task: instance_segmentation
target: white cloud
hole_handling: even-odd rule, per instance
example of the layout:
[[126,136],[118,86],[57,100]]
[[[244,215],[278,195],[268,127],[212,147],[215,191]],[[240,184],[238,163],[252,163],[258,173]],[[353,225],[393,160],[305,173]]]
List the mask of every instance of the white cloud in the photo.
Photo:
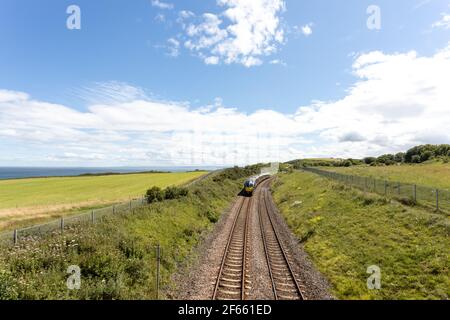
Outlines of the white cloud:
[[432,27],[435,28],[439,28],[450,29],[450,14],[446,13],[442,13],[441,15],[441,19],[438,21],[434,23],[433,23]]
[[159,0],[152,0],[151,2],[152,6],[156,7],[160,9],[170,10],[174,8],[174,5],[170,3],[163,2]]
[[294,32],[301,34],[307,37],[311,35],[313,32],[313,28],[312,30],[313,24],[314,23],[308,23],[308,24],[301,26],[294,26]]
[[263,57],[268,56],[277,51],[277,45],[284,42],[284,31],[280,23],[280,15],[285,9],[285,4],[283,0],[217,0],[217,4],[224,10],[219,14],[205,13],[199,17],[197,22],[191,22],[185,21],[195,17],[191,12],[181,12],[179,21],[185,30],[185,46],[207,62],[206,57],[215,56],[222,62],[228,64],[238,63],[248,67],[262,64]]
[[211,65],[217,65],[219,62],[219,58],[216,56],[212,56],[205,58],[204,62],[206,63],[204,64]]
[[273,59],[275,60],[271,60],[269,63],[273,65],[280,65],[286,67],[287,65],[288,64],[283,61],[279,59]]
[[174,38],[170,38],[167,40],[168,44],[169,55],[173,57],[178,57],[179,55],[180,42],[176,39]]
[[24,153],[23,158],[34,163],[45,160],[60,164],[127,165],[190,164],[240,164],[264,161],[286,160],[301,157],[359,157],[399,151],[421,143],[445,143],[450,141],[450,112],[448,103],[450,99],[450,46],[431,56],[420,56],[415,52],[388,54],[376,51],[356,56],[352,67],[356,81],[348,90],[344,99],[329,102],[317,101],[307,106],[301,107],[293,114],[284,114],[273,110],[263,109],[248,114],[232,108],[224,107],[222,101],[218,99],[215,104],[204,108],[194,109],[182,103],[156,101],[147,97],[141,89],[115,82],[99,84],[91,90],[82,91],[92,102],[85,111],[79,111],[67,106],[34,100],[25,93],[0,90],[0,147],[2,158],[9,157],[10,161],[2,160],[2,164],[15,164],[19,154],[16,148],[21,147]]

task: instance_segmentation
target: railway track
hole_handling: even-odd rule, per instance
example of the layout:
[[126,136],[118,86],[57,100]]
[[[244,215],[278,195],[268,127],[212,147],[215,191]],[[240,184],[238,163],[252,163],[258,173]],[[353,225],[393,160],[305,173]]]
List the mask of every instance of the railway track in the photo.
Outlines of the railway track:
[[248,257],[249,249],[249,221],[252,198],[245,198],[241,197],[238,211],[234,220],[232,227],[224,253],[221,265],[217,279],[213,295],[213,300],[245,300],[248,293],[250,282],[249,276],[247,272],[249,265]]
[[270,182],[263,182],[261,188],[259,202],[259,217],[262,239],[266,256],[267,263],[270,275],[275,300],[305,300],[305,296],[300,285],[292,266],[286,250],[282,242],[273,220],[274,210],[270,203],[269,192],[267,187]]
[[275,210],[271,203],[268,190],[271,180],[265,180],[260,183],[253,197],[240,197],[236,206],[237,210],[223,255],[221,265],[216,280],[212,300],[247,300],[251,289],[251,280],[250,273],[251,267],[249,226],[251,218],[252,208],[256,201],[261,238],[256,241],[262,241],[275,300],[306,300],[289,258],[288,253],[284,246],[274,221]]

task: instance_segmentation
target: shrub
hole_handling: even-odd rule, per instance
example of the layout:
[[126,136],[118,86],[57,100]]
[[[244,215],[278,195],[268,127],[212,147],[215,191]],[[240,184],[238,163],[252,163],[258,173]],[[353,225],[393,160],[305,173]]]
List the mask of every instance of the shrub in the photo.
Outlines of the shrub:
[[152,203],[162,201],[164,198],[164,193],[161,189],[161,188],[155,186],[148,190],[146,194],[146,199],[148,203]]
[[211,223],[214,223],[218,222],[218,217],[212,210],[208,210],[207,209],[206,216]]
[[396,154],[395,154],[394,158],[395,162],[399,163],[403,163],[405,160],[405,153],[400,152]]
[[391,154],[386,154],[377,158],[377,162],[380,163],[384,164],[389,165],[395,164],[395,156]]
[[420,163],[421,161],[421,159],[419,155],[414,155],[413,157],[412,155],[411,162],[412,163]]
[[346,160],[343,162],[343,166],[345,167],[349,167],[353,165],[351,161],[350,160]]
[[173,187],[167,187],[164,192],[164,199],[169,200],[177,199],[180,198],[184,197],[188,195],[188,191],[186,188],[171,186]]
[[426,151],[420,155],[420,158],[421,162],[424,162],[431,159],[433,157],[433,153],[430,151]]
[[367,157],[363,159],[364,163],[370,165],[376,162],[376,158],[374,157]]

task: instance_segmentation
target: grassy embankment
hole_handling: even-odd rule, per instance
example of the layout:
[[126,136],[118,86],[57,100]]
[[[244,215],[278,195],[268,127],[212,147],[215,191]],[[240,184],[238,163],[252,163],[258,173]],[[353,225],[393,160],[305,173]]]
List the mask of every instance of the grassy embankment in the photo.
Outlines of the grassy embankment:
[[[160,243],[162,248],[161,275],[162,287],[170,284],[170,276],[181,263],[185,263],[192,249],[199,241],[204,233],[211,229],[220,216],[240,190],[243,178],[256,173],[256,167],[245,170],[229,170],[218,175],[209,177],[189,187],[189,195],[183,198],[156,203],[135,210],[133,214],[109,217],[104,221],[93,226],[85,226],[66,231],[63,235],[54,234],[53,236],[36,241],[21,242],[19,247],[2,249],[0,253],[0,298],[13,299],[151,299],[155,297],[155,244]],[[66,284],[68,276],[66,270],[71,264],[81,267],[81,290],[68,290]]]
[[[274,185],[274,198],[290,227],[303,244],[318,269],[329,279],[336,297],[343,299],[448,299],[450,295],[450,229],[448,218],[425,211],[418,208],[407,207],[395,202],[391,202],[375,195],[365,195],[359,191],[310,173],[295,172],[288,174],[282,174]],[[368,277],[367,268],[374,264],[381,268],[381,290],[368,290],[366,282]],[[431,181],[435,186],[437,181]]]
[[188,182],[205,174],[205,172],[186,172],[184,173],[154,173],[132,174],[96,176],[38,178],[6,180],[0,180],[0,231],[44,221],[65,215],[75,214],[85,210],[93,209],[128,200],[134,197],[142,196],[150,186],[166,187],[172,185],[178,185]]
[[324,167],[324,169],[346,174],[363,176],[391,181],[398,181],[398,182],[415,184],[425,186],[450,190],[450,163],[432,162],[428,163],[407,165],[407,164],[388,166],[368,166],[336,167]]

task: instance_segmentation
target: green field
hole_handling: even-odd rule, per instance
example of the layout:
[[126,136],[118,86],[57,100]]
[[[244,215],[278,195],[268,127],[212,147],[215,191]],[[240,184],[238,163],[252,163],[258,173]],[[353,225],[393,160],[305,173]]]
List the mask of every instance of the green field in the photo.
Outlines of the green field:
[[99,207],[127,200],[144,195],[147,189],[153,186],[166,187],[172,185],[178,185],[188,182],[205,174],[205,172],[186,172],[182,173],[152,173],[94,176],[71,177],[35,178],[28,179],[0,180],[0,229],[33,221],[40,221],[63,214],[74,213],[87,209]]
[[[311,173],[295,172],[290,174],[282,174],[274,185],[274,198],[286,221],[312,259],[317,268],[329,279],[334,295],[340,299],[450,299],[450,294],[450,236],[450,225],[447,217],[429,212],[418,208],[404,206],[375,195],[369,195]],[[367,268],[373,264],[381,268],[381,290],[368,290],[366,282],[368,277]]]
[[450,164],[434,162],[430,163],[409,165],[405,164],[397,166],[398,165],[388,166],[361,166],[322,168],[324,169],[346,174],[356,175],[401,182],[426,186],[450,190]]
[[[188,187],[189,194],[183,198],[150,204],[136,209],[130,214],[120,214],[107,216],[100,222],[96,224],[83,225],[65,230],[64,234],[53,234],[40,239],[25,239],[13,248],[0,248],[0,299],[85,299],[89,300],[104,299],[155,299],[156,245],[161,244],[161,298],[171,298],[164,295],[165,290],[174,285],[172,274],[193,259],[192,249],[213,226],[241,189],[244,178],[256,173],[258,168],[248,170],[240,170],[230,169],[223,174],[217,173]],[[67,268],[71,265],[78,265],[82,271],[80,290],[69,290],[66,285],[68,275]]]

